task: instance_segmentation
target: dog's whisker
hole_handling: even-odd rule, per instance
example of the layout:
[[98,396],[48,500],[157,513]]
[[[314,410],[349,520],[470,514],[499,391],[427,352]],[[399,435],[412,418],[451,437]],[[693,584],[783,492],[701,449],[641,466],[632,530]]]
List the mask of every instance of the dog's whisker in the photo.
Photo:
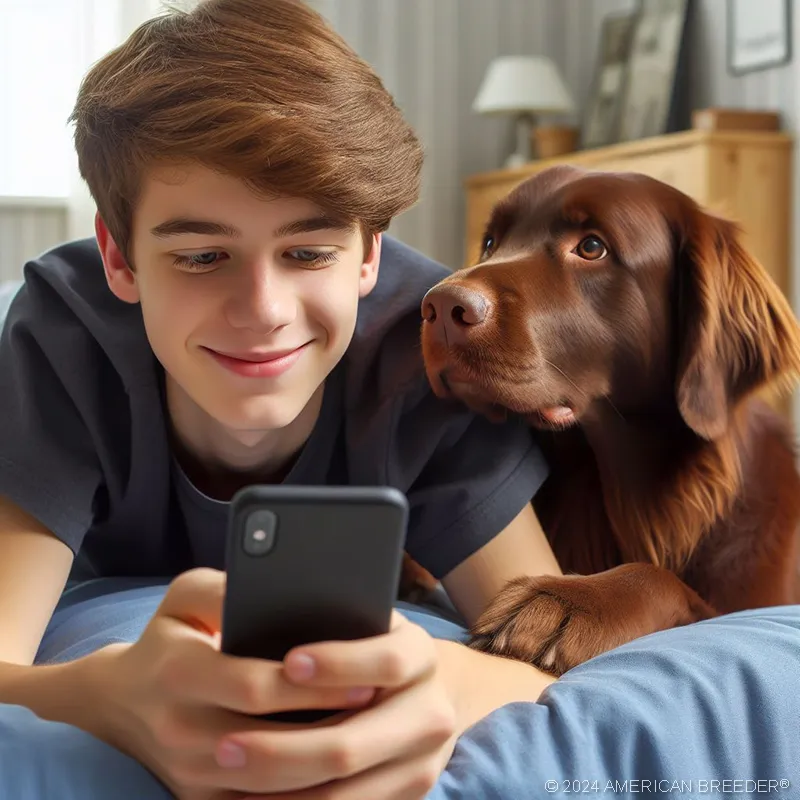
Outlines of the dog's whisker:
[[624,416],[615,405],[611,399],[610,395],[606,394],[604,398],[620,418],[624,421],[626,421],[626,418]]
[[573,380],[560,368],[552,362],[546,359],[542,359],[544,362],[557,371],[568,381],[572,384],[572,385],[579,393],[585,397],[588,397],[587,393],[579,387],[577,383]]

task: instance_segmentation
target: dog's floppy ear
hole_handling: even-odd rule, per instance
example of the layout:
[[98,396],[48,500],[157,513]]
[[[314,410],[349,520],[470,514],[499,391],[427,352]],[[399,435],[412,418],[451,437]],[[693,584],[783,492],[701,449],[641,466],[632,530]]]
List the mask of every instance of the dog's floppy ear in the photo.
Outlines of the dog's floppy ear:
[[678,321],[678,348],[676,393],[679,410],[686,424],[705,439],[715,439],[726,431],[732,411],[740,401],[752,392],[774,382],[782,388],[791,385],[800,372],[800,328],[787,300],[761,264],[742,247],[740,229],[731,222],[715,217],[693,204],[684,206],[675,229],[679,237],[677,265]]

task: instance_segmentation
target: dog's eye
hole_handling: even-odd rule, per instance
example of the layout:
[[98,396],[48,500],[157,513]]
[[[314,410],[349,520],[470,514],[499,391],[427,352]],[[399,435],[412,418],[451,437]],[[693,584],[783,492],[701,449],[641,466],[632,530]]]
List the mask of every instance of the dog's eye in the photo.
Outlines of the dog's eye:
[[603,258],[608,252],[606,246],[603,241],[594,235],[590,235],[580,241],[574,251],[579,257],[591,261]]
[[495,241],[494,237],[490,235],[486,235],[483,240],[482,244],[481,255],[482,258],[488,257],[491,253],[495,245]]

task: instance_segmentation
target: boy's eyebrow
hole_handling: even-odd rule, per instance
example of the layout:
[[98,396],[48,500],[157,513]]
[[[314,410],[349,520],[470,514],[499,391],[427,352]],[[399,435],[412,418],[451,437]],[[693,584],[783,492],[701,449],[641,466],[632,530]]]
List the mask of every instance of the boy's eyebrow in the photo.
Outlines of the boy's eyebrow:
[[164,238],[184,234],[199,234],[235,238],[241,236],[240,230],[227,224],[205,220],[196,220],[185,218],[174,218],[155,226],[151,230],[151,234],[158,238]]
[[[241,236],[241,232],[236,228],[227,224],[208,220],[197,220],[185,218],[173,218],[151,228],[151,234],[159,239],[184,234],[196,234],[236,238]],[[322,215],[292,221],[278,228],[274,234],[276,238],[298,234],[324,230],[353,231],[355,224]]]
[[307,233],[322,230],[333,230],[349,232],[353,230],[355,226],[353,223],[323,215],[297,220],[286,224],[278,228],[275,233],[276,238],[302,233]]

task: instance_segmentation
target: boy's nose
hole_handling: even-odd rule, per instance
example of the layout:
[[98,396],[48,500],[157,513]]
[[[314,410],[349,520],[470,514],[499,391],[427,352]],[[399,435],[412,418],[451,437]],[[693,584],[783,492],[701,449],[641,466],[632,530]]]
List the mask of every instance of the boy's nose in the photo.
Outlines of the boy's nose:
[[237,288],[236,295],[229,304],[228,319],[233,327],[249,329],[262,333],[266,333],[290,323],[296,316],[296,298],[288,281],[283,281],[273,275],[256,275]]

